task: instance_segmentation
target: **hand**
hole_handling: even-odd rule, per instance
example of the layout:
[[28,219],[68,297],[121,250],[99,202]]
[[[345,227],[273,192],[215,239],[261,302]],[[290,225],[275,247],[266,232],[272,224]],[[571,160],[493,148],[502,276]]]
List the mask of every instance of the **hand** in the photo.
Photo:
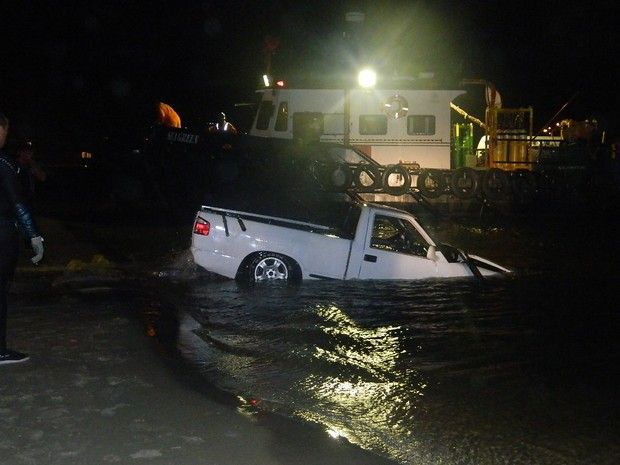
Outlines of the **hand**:
[[35,237],[31,238],[31,244],[35,254],[31,259],[32,263],[36,265],[42,260],[44,252],[43,239],[40,235]]

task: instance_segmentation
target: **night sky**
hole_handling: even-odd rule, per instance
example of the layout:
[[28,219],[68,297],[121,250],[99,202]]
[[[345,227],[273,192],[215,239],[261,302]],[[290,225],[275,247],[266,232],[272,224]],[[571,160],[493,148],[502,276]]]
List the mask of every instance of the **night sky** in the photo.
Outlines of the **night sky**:
[[[613,1],[588,2],[560,1],[517,2],[499,1],[315,1],[223,2],[195,1],[56,1],[51,2],[7,1],[1,5],[0,107],[12,120],[14,133],[38,139],[43,146],[51,141],[88,145],[104,135],[123,138],[153,122],[152,103],[161,100],[170,103],[181,115],[184,125],[200,127],[222,110],[234,113],[233,103],[250,101],[266,67],[265,38],[278,45],[273,58],[273,74],[286,79],[314,78],[341,75],[369,62],[384,76],[414,76],[427,71],[434,72],[440,85],[456,89],[461,78],[479,78],[495,82],[506,107],[534,106],[535,123],[542,126],[566,101],[572,101],[561,117],[598,118],[612,134],[618,134],[618,10]],[[365,22],[359,26],[344,23],[346,11],[365,11]],[[482,116],[475,88],[467,110]]]

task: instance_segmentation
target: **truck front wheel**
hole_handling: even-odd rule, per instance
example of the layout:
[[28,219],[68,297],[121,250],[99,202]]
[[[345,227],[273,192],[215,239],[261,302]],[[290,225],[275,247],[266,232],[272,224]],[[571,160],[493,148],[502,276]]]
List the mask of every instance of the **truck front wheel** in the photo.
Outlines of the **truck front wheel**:
[[249,281],[257,283],[278,281],[291,282],[300,280],[298,268],[292,260],[285,256],[280,254],[269,252],[261,252],[254,257],[250,262],[248,268],[248,275]]

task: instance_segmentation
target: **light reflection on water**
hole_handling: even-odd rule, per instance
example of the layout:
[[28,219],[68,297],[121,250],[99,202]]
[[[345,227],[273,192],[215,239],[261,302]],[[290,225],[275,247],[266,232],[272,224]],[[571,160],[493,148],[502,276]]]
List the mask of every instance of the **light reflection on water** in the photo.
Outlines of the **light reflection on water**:
[[316,423],[331,433],[403,463],[529,464],[620,463],[617,390],[613,380],[619,365],[617,298],[618,267],[612,259],[620,247],[610,245],[609,237],[617,237],[611,228],[567,231],[562,225],[545,224],[538,227],[486,229],[436,223],[431,225],[444,239],[518,270],[514,278],[479,282],[468,280],[444,280],[417,282],[305,282],[299,287],[260,286],[247,288],[230,281],[190,280],[175,300],[181,323],[176,345],[206,382],[243,398],[256,399],[258,408]]
[[408,282],[305,283],[297,288],[271,287],[243,288],[232,282],[194,284],[184,299],[184,319],[179,336],[178,346],[208,381],[229,392],[259,400],[262,409],[296,417],[319,424],[354,443],[406,463],[578,463],[584,459],[604,464],[619,456],[617,429],[608,423],[610,412],[618,412],[613,386],[605,375],[618,360],[611,327],[618,321],[606,305],[614,280],[597,280],[598,295],[585,297],[591,282],[567,283],[565,279],[541,275],[478,283],[467,280]]
[[[388,326],[365,328],[359,325],[341,309],[334,305],[316,305],[316,314],[325,321],[318,326],[330,339],[343,341],[331,347],[315,347],[313,357],[325,364],[340,367],[340,376],[325,376],[310,374],[295,386],[298,392],[307,392],[312,409],[297,409],[294,413],[301,418],[325,425],[350,441],[374,449],[382,450],[383,446],[376,438],[388,434],[406,420],[395,411],[403,401],[406,405],[421,394],[426,384],[409,376],[406,384],[397,374],[396,363],[399,354],[405,350],[400,348],[399,326]],[[409,389],[407,398],[400,399],[399,393]],[[353,375],[351,370],[360,371],[362,375]],[[372,425],[371,432],[366,425]]]

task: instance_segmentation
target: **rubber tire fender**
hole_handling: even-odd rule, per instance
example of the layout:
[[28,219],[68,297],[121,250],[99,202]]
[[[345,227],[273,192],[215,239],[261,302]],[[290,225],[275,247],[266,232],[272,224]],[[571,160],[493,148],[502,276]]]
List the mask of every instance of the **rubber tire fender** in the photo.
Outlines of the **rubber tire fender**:
[[[397,196],[405,194],[410,191],[412,178],[408,170],[405,166],[399,164],[387,165],[382,177],[383,192]],[[389,177],[394,174],[402,176],[403,180],[403,184],[399,186],[389,186]]]
[[[353,186],[363,189],[380,189],[382,185],[382,176],[380,170],[376,167],[372,165],[364,164],[360,164],[354,169],[353,174]],[[372,184],[368,185],[363,185],[360,179],[363,174],[373,180]]]
[[505,200],[508,196],[510,189],[510,183],[509,181],[508,172],[498,168],[491,168],[483,175],[482,189],[486,198],[491,201],[498,201]]
[[[437,169],[422,169],[417,179],[417,187],[419,191],[424,197],[433,198],[437,198],[445,192],[446,185],[443,173]],[[435,187],[433,188],[426,183],[430,180],[434,183]]]
[[[466,200],[475,197],[478,192],[479,184],[479,178],[477,170],[470,167],[460,167],[453,172],[450,179],[450,188],[452,193],[459,199]],[[464,181],[471,184],[465,184],[458,181]]]
[[[330,163],[319,167],[319,181],[324,190],[331,192],[346,192],[351,187],[353,180],[353,173],[347,164],[343,163]],[[342,182],[338,183],[337,180],[342,175]]]
[[537,192],[537,183],[534,175],[531,171],[523,169],[519,169],[512,172],[511,177],[512,190],[515,201],[520,204],[526,204],[532,201]]

